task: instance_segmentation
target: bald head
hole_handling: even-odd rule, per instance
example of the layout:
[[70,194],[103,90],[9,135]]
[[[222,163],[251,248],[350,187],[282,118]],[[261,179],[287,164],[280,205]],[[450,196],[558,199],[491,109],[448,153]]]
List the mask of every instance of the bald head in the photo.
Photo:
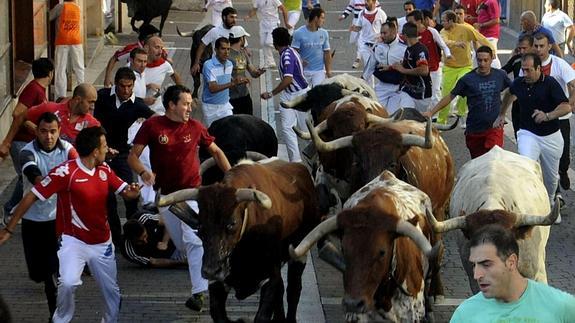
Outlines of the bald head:
[[537,18],[534,12],[532,11],[526,11],[521,14],[520,19],[520,23],[522,27],[523,30],[526,31],[530,32],[534,30],[537,24]]
[[70,109],[73,114],[84,115],[88,113],[92,113],[94,109],[94,105],[97,99],[97,92],[94,86],[90,84],[86,83],[81,83],[74,89],[72,99],[69,101]]
[[153,62],[161,58],[163,53],[164,46],[164,42],[163,41],[160,37],[156,36],[151,36],[153,37],[148,38],[145,43],[145,47],[148,53],[148,60],[149,62]]

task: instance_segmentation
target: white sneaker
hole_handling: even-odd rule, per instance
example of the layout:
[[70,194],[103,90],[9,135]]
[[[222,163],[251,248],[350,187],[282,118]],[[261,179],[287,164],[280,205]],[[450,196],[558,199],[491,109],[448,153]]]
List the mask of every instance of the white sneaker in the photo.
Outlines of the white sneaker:
[[562,220],[561,218],[561,214],[559,214],[554,223],[555,224],[560,224]]

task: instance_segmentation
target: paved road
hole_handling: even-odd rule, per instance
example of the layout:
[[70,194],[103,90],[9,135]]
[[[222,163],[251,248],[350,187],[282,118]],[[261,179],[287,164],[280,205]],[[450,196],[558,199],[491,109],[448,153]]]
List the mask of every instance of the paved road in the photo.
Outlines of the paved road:
[[[121,322],[211,322],[207,312],[194,313],[182,305],[189,295],[190,286],[187,271],[183,269],[159,270],[141,269],[130,264],[119,256],[118,261],[119,282],[123,297]],[[22,251],[19,229],[14,237],[0,250],[0,292],[10,306],[16,322],[46,322],[47,310],[41,286],[33,283],[28,279]],[[304,288],[299,315],[300,322],[342,322],[341,297],[343,293],[341,275],[317,258],[314,250],[304,276]],[[550,239],[547,248],[547,264],[549,283],[571,293],[575,293],[574,256],[575,236],[573,226],[573,191],[566,193],[567,206],[563,212],[563,224],[552,226]],[[446,252],[442,272],[446,287],[447,302],[435,306],[437,322],[447,322],[457,303],[470,295],[467,279],[461,266],[452,235],[447,234],[445,238]],[[164,31],[164,38],[175,63],[175,69],[184,77],[186,84],[191,85],[192,81],[188,73],[190,60],[189,55],[190,40],[177,37],[175,29],[176,23],[182,30],[191,29],[201,20],[201,13],[172,11]],[[337,17],[346,4],[343,0],[335,0],[324,4],[327,11],[326,27],[330,32],[331,46],[336,49],[334,72],[358,75],[359,71],[350,68],[355,54],[347,42],[348,37],[347,28],[349,21],[337,22]],[[102,304],[99,293],[91,277],[83,277],[84,285],[79,288],[76,295],[77,305],[75,322],[96,322],[100,320]],[[463,140],[463,132],[460,128],[444,134],[458,169],[469,159]],[[231,318],[253,318],[259,299],[257,295],[240,302],[234,299],[229,300],[228,308]],[[103,78],[101,73],[109,56],[117,47],[107,45],[100,54],[94,57],[87,73],[87,79],[101,86]],[[0,196],[0,203],[5,202],[13,186],[8,184],[12,181],[14,174],[9,161],[0,164],[0,188],[5,188]],[[262,79],[253,81],[251,85],[252,97],[257,98],[262,89],[268,90],[279,82],[277,71],[269,71]],[[503,33],[500,41],[501,59],[504,63],[514,42],[512,33]],[[260,110],[260,102],[255,99],[255,113],[275,124],[274,104],[266,105]],[[389,16],[402,16],[402,1],[384,1],[384,8]],[[251,47],[256,48],[259,43],[256,21],[241,22],[252,36],[249,41]],[[245,2],[234,2],[242,18],[247,12],[249,4]],[[507,130],[506,149],[515,150],[516,146]],[[134,35],[120,36],[121,43],[133,42]],[[254,61],[259,62],[259,50],[253,50]]]

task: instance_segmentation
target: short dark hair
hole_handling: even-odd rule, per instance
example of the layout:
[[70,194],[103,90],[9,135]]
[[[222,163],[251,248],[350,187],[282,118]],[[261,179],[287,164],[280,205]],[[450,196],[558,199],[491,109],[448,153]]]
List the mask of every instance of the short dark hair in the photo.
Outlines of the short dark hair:
[[128,67],[122,67],[117,70],[115,75],[114,82],[117,83],[121,80],[130,80],[135,82],[136,78],[134,72]]
[[95,126],[82,129],[77,136],[75,142],[75,146],[78,153],[80,157],[85,157],[92,153],[93,150],[99,148],[101,143],[100,138],[107,133],[104,128],[100,126]]
[[451,10],[445,10],[442,15],[444,15],[448,21],[456,22],[456,17],[457,19],[455,12]]
[[132,60],[139,54],[143,54],[147,55],[148,54],[146,50],[145,49],[140,47],[137,47],[130,51],[130,59],[132,59]]
[[422,13],[424,18],[428,18],[432,20],[434,19],[433,15],[431,11],[426,9],[421,10]]
[[542,63],[540,58],[537,54],[533,53],[525,53],[522,57],[521,61],[523,62],[527,60],[527,59],[531,59],[533,62],[533,66],[535,70],[537,67],[541,67]]
[[190,93],[191,95],[191,90],[187,87],[183,85],[173,85],[169,87],[168,87],[165,92],[163,96],[163,100],[162,102],[166,110],[169,106],[169,102],[171,102],[177,105],[180,99],[180,95],[183,93]]
[[422,11],[420,10],[415,10],[406,15],[406,17],[413,17],[416,21],[420,21],[422,22],[424,17]]
[[551,42],[548,35],[547,34],[542,32],[539,32],[532,36],[534,40],[539,40],[546,39],[548,44],[551,44]]
[[530,34],[523,34],[519,36],[518,43],[520,43],[526,41],[528,42],[531,47],[532,47],[534,43],[534,39],[532,35]]
[[222,19],[225,19],[225,17],[231,14],[237,14],[237,10],[235,8],[231,7],[227,7],[222,10]]
[[458,3],[455,3],[453,7],[453,11],[458,10],[464,10],[462,11],[466,12],[466,8],[462,5]]
[[124,236],[125,239],[131,242],[135,241],[136,240],[141,237],[144,232],[145,228],[143,224],[136,219],[129,219],[131,220],[127,220],[123,226]]
[[319,18],[323,12],[324,14],[325,12],[322,8],[316,7],[310,11],[308,18],[309,23],[310,22],[316,18]]
[[155,34],[159,34],[160,33],[159,29],[154,26],[150,24],[145,24],[139,27],[139,29],[138,40],[142,42],[146,41],[149,37]]
[[550,2],[549,3],[552,9],[557,9],[561,7],[561,0],[546,0]]
[[221,48],[222,43],[226,43],[229,44],[230,42],[228,38],[224,37],[219,37],[215,42],[215,48],[217,49]]
[[484,46],[480,46],[476,51],[476,54],[481,53],[488,53],[493,59],[493,51],[490,47],[483,45]]
[[286,28],[282,27],[276,27],[272,32],[272,37],[274,46],[282,47],[285,46],[289,46],[291,42],[291,37],[288,30]]
[[[382,29],[385,26],[389,27],[388,28],[396,31],[397,29],[397,23],[392,20],[388,19],[385,23],[382,24]],[[393,16],[392,18],[394,18]]]
[[37,122],[38,125],[42,122],[48,123],[57,122],[58,126],[60,125],[60,120],[57,115],[51,112],[43,112],[45,113],[41,114]]
[[403,25],[403,27],[402,32],[405,37],[410,38],[414,38],[418,37],[417,27],[414,23],[408,22]]
[[407,1],[405,2],[404,2],[403,6],[405,7],[407,5],[412,5],[415,9],[416,7],[416,6],[414,2],[412,1]]
[[37,59],[32,62],[32,73],[35,79],[36,78],[43,78],[49,76],[49,73],[54,71],[54,65],[52,61],[48,58],[43,57],[38,59]]
[[470,239],[469,246],[471,248],[486,244],[492,244],[496,248],[498,257],[504,261],[513,254],[519,255],[519,249],[517,241],[513,232],[497,224],[491,224],[483,227],[476,232]]

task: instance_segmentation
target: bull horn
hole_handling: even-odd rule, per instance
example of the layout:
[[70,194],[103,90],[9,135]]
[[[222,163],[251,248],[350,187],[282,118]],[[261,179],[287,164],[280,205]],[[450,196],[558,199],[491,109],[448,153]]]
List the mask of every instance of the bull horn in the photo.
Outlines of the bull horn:
[[299,104],[300,104],[307,98],[307,94],[303,94],[299,96],[298,96],[293,99],[288,101],[284,101],[280,102],[281,107],[285,108],[286,109],[292,109]]
[[391,122],[395,120],[394,118],[386,118],[382,117],[369,113],[368,113],[366,117],[366,121],[369,123],[378,124],[385,124]]
[[417,227],[410,223],[405,220],[400,220],[397,224],[395,231],[399,234],[403,235],[410,238],[418,247],[425,255],[429,257],[432,253],[433,249],[429,241],[421,231],[417,229]]
[[216,166],[216,162],[214,158],[212,157],[210,157],[200,164],[200,175],[201,177],[204,173],[206,171],[212,167]]
[[176,29],[179,36],[184,37],[192,37],[195,31],[195,30],[188,32],[182,32],[180,31],[178,26],[176,26]]
[[255,201],[259,203],[263,208],[268,209],[272,208],[272,202],[268,195],[260,191],[255,189],[245,188],[241,188],[236,190],[236,202],[249,201]]
[[[304,140],[311,140],[312,138],[309,132],[305,132],[300,129],[296,126],[292,127],[292,128],[298,137]],[[322,133],[323,131],[327,130],[327,121],[325,120],[318,124],[315,128],[318,134]]]
[[427,218],[433,228],[434,232],[438,233],[442,233],[458,229],[462,229],[466,227],[466,215],[456,217],[454,218],[439,222],[430,210],[426,210]]
[[404,146],[416,146],[421,147],[426,149],[430,149],[433,145],[432,126],[431,119],[427,117],[425,137],[417,135],[407,134],[402,134],[402,142]]
[[337,228],[337,216],[332,216],[319,224],[311,231],[306,235],[296,248],[290,245],[289,250],[290,255],[292,259],[300,261],[305,261],[305,257],[307,253],[311,248],[314,244],[327,234],[336,230]]
[[193,188],[189,189],[185,189],[174,192],[164,196],[160,197],[157,203],[157,206],[160,207],[169,205],[189,200],[196,200],[198,196],[199,190],[198,188]]
[[545,216],[530,215],[522,214],[518,214],[515,225],[515,227],[528,226],[534,226],[538,225],[545,226],[549,226],[555,222],[560,213],[560,203],[558,198],[555,198],[555,202],[553,208],[550,213]]
[[455,121],[451,124],[442,124],[434,123],[434,125],[437,130],[446,131],[452,130],[455,129],[459,121],[460,117],[459,115],[456,115],[456,117]]
[[352,142],[353,136],[345,136],[329,142],[324,142],[319,136],[317,130],[313,126],[311,119],[307,119],[306,124],[310,133],[313,142],[319,152],[328,152],[332,151],[351,146]]
[[253,151],[246,151],[246,157],[251,160],[254,161],[258,161],[268,159],[269,157],[261,153]]

